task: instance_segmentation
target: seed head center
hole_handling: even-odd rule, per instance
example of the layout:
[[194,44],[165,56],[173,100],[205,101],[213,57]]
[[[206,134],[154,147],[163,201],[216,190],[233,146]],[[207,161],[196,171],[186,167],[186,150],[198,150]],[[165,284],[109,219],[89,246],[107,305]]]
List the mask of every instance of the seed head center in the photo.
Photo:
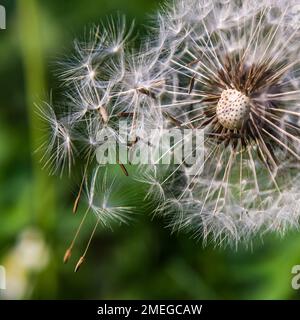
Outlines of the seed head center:
[[216,112],[217,118],[220,124],[224,127],[231,130],[240,129],[243,125],[248,120],[250,111],[249,98],[239,91],[232,89],[228,89],[223,91],[217,105]]

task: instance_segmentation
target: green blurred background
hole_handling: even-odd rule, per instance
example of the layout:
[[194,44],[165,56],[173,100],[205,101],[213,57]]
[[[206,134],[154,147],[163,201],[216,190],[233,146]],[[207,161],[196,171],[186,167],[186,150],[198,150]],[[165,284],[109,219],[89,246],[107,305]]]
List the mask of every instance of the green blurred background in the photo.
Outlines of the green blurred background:
[[160,219],[151,220],[150,213],[144,212],[131,225],[113,229],[114,231],[99,229],[89,251],[87,261],[78,273],[74,274],[74,264],[81,254],[90,233],[89,225],[84,229],[70,264],[63,265],[62,258],[80,220],[81,211],[75,217],[71,212],[72,204],[78,181],[77,176],[67,180],[51,177],[41,169],[38,157],[34,152],[40,141],[42,133],[40,120],[36,114],[34,104],[48,99],[52,89],[53,101],[62,97],[56,73],[58,61],[64,56],[72,53],[73,39],[83,35],[85,28],[99,23],[108,15],[115,15],[120,12],[125,14],[130,22],[134,18],[142,36],[147,17],[163,2],[158,0],[72,0],[67,1],[55,0],[0,1],[7,8],[7,30],[0,30],[0,182],[0,265],[5,266],[7,274],[7,290],[0,290],[0,299],[156,299],[165,298],[204,299],[296,299],[300,297],[300,291],[291,289],[292,266],[300,263],[300,233],[291,233],[283,240],[270,236],[262,240],[258,239],[249,248],[231,249],[217,249],[212,246],[202,247],[201,243],[191,239],[186,235],[171,234]]

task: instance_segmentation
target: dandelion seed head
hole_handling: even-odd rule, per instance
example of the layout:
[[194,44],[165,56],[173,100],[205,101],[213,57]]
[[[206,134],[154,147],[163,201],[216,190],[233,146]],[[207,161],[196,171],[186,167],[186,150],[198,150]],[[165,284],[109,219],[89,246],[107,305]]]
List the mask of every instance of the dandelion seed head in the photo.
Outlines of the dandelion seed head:
[[[299,211],[294,204],[287,202],[287,196],[293,198],[300,183],[293,178],[299,169],[300,152],[299,103],[300,94],[299,59],[299,47],[296,42],[300,34],[299,25],[292,24],[288,17],[297,16],[294,0],[284,4],[280,1],[209,1],[202,7],[199,1],[191,0],[187,6],[183,6],[183,1],[176,1],[166,15],[167,24],[183,25],[188,32],[184,37],[173,34],[172,40],[163,42],[172,54],[169,64],[171,77],[169,77],[170,97],[164,110],[184,125],[205,130],[206,137],[204,142],[205,156],[202,173],[190,176],[189,170],[180,170],[184,182],[176,198],[183,204],[182,215],[178,215],[169,210],[170,206],[166,201],[167,216],[173,229],[190,231],[193,236],[222,245],[248,242],[257,234],[263,235],[271,231],[283,235],[290,228],[297,227],[299,222]],[[160,32],[165,34],[166,30],[161,27]],[[175,188],[170,181],[168,188]]]
[[[89,206],[103,225],[109,225],[110,219],[125,222],[130,210],[126,205],[114,206],[110,200],[114,188],[102,180],[102,197],[96,191],[96,180],[95,167],[95,153],[99,143],[98,135],[103,133],[126,146],[129,151],[129,159],[142,146],[150,145],[155,154],[150,156],[152,163],[138,172],[136,180],[149,187],[144,200],[152,200],[158,203],[156,213],[165,216],[172,231],[189,231],[192,236],[217,245],[231,245],[235,247],[242,242],[249,244],[254,237],[273,232],[282,236],[290,229],[299,227],[300,209],[299,201],[300,135],[300,73],[299,42],[300,38],[299,5],[296,1],[265,0],[261,1],[216,0],[174,0],[158,12],[150,35],[144,38],[139,48],[128,49],[133,28],[126,26],[124,18],[92,29],[85,41],[75,43],[75,55],[64,63],[61,78],[66,86],[67,101],[63,107],[41,111],[42,117],[48,122],[51,133],[45,156],[46,162],[56,168],[70,168],[75,156],[85,161],[84,180],[91,181],[87,194]],[[156,155],[159,147],[156,139],[162,137],[166,129],[195,129],[204,131],[204,141],[201,149],[204,154],[203,163],[188,164],[186,155],[179,164],[169,164],[162,170]],[[126,132],[130,138],[128,145],[118,131],[120,118],[127,120],[129,124]],[[162,145],[165,155],[158,158],[175,154],[174,146]],[[149,136],[149,129],[154,129]]]

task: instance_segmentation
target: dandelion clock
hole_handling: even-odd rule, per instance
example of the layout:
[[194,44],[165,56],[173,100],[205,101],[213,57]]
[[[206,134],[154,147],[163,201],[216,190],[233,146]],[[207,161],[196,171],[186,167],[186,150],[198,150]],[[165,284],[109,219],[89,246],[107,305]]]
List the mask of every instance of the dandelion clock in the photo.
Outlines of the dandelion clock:
[[[125,161],[116,151],[115,164],[120,174],[148,189],[144,201],[152,200],[155,204],[155,213],[163,216],[171,230],[188,232],[205,243],[209,241],[216,245],[228,245],[249,244],[253,238],[272,232],[281,235],[299,226],[300,206],[300,13],[298,1],[178,0],[167,4],[157,12],[149,29],[149,35],[145,36],[138,47],[133,47],[133,26],[127,27],[123,18],[119,17],[115,23],[110,22],[92,30],[83,42],[76,41],[76,54],[61,64],[61,74],[66,96],[64,105],[52,107],[48,104],[40,108],[40,113],[51,129],[50,141],[45,144],[44,164],[53,172],[72,172],[75,161],[82,164],[82,179],[74,207],[76,213],[81,198],[87,194],[87,212],[94,212],[98,224],[109,226],[111,221],[126,222],[130,220],[132,205],[118,199],[117,204],[109,204],[118,176],[113,177],[113,184],[107,180],[106,170],[97,153],[104,143],[98,136],[104,133],[109,142],[129,154]],[[161,159],[168,154],[174,155],[179,144],[186,149],[186,136],[168,146],[161,142],[175,128],[177,133],[202,132],[201,144],[191,144],[190,154],[202,153],[194,163],[189,162],[187,154],[171,163],[162,163]],[[131,157],[139,147],[144,155],[147,148],[153,151],[147,161],[134,162]],[[101,185],[101,199],[95,205],[95,186]],[[141,202],[135,204],[137,210],[143,211]],[[129,165],[133,167],[132,176],[128,173]],[[67,250],[66,261],[72,252]],[[163,150],[159,157],[153,156]],[[126,127],[120,130],[126,120]]]

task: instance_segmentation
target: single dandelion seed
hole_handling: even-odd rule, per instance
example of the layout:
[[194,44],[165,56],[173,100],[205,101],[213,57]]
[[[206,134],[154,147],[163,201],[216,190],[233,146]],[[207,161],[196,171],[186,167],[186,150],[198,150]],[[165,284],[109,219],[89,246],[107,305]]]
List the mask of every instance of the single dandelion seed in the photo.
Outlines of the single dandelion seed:
[[111,229],[113,223],[127,223],[130,219],[130,215],[133,211],[133,207],[124,205],[119,205],[120,200],[113,199],[113,194],[118,191],[115,178],[111,178],[107,171],[100,172],[101,167],[99,166],[91,173],[91,180],[89,184],[86,180],[86,194],[88,201],[88,206],[75,233],[70,245],[66,251],[63,259],[64,263],[67,263],[71,256],[74,247],[82,229],[90,212],[96,216],[96,223],[92,231],[86,247],[83,254],[77,263],[74,271],[77,272],[85,260],[85,258],[97,228],[100,224],[105,227],[110,227]]

